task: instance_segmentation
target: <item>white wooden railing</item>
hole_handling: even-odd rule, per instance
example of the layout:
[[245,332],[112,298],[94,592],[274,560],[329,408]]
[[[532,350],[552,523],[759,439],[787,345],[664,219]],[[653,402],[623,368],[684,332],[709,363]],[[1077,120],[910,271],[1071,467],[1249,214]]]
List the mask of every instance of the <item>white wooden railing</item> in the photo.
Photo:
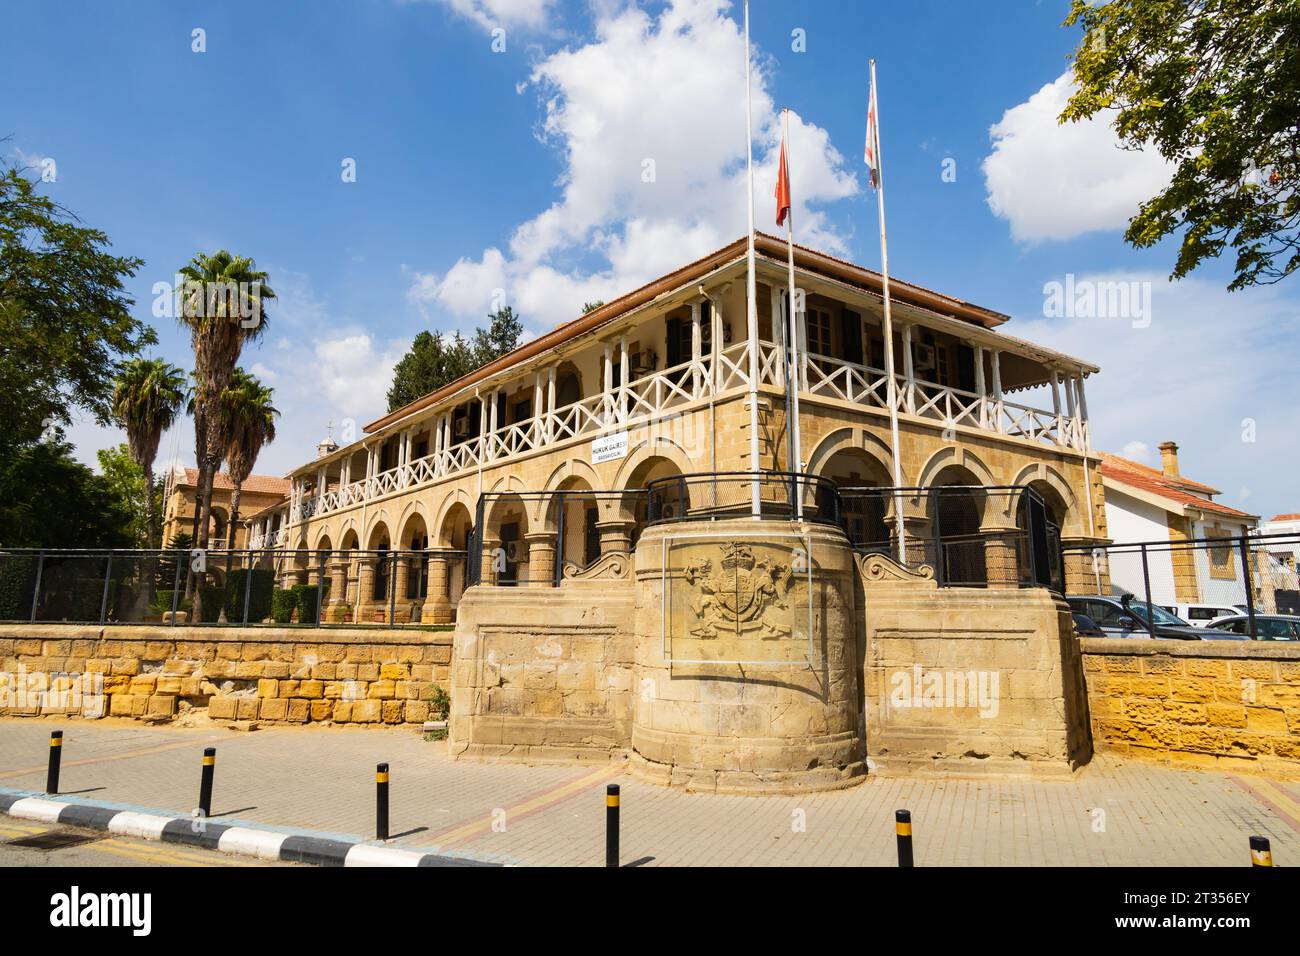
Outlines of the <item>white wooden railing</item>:
[[[749,387],[749,353],[745,342],[738,342],[718,352],[716,368],[710,355],[649,374],[628,384],[469,439],[378,474],[293,502],[289,522],[297,522],[441,479],[485,465],[522,455],[558,443],[650,421],[713,394]],[[917,379],[910,384],[895,375],[902,412],[941,423],[942,427],[966,426],[1050,445],[1084,449],[1088,431],[1084,420]],[[822,355],[803,354],[798,371],[802,392],[867,407],[888,408],[887,380],[883,370]],[[782,349],[776,343],[760,342],[758,362],[760,384],[783,385]]]

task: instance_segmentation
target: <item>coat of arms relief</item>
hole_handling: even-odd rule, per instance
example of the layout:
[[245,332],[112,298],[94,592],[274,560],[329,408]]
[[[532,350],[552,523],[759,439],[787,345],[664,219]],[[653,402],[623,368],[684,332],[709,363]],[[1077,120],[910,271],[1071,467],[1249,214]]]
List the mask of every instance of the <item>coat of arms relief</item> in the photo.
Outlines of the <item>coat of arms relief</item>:
[[757,557],[748,545],[728,541],[722,545],[717,569],[712,558],[696,562],[683,568],[683,577],[694,590],[689,604],[696,618],[688,630],[695,638],[710,639],[725,636],[747,636],[773,640],[791,636],[792,622],[789,611],[788,599],[795,580],[790,564]]

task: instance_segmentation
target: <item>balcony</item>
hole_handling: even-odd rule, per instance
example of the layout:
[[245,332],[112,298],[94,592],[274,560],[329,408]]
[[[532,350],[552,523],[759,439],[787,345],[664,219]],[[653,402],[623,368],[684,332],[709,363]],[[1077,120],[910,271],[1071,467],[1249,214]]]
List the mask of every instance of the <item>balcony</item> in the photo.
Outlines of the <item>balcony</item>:
[[[356,481],[341,481],[323,492],[303,493],[300,478],[295,483],[288,520],[294,523],[453,477],[483,466],[493,465],[569,442],[650,423],[706,399],[750,388],[748,343],[741,341],[628,382],[626,386],[611,384],[597,393],[568,404],[555,405],[554,379],[545,393],[535,377],[535,405],[544,410],[524,420],[495,427],[496,405],[488,400],[479,404],[481,434],[452,437],[453,411],[446,409],[406,429],[405,435],[431,425],[433,450]],[[992,358],[993,390],[971,391],[918,378],[910,369],[895,376],[901,415],[932,422],[939,428],[965,427],[1045,446],[1085,450],[1087,426],[1081,388],[1073,392],[1067,380],[1068,412],[1059,408],[1049,411],[1007,400],[1001,392],[996,354]],[[887,412],[887,377],[883,369],[805,350],[798,369],[802,396]],[[783,349],[778,343],[760,340],[758,352],[759,385],[784,389]],[[318,486],[331,484],[323,471],[318,474]],[[982,389],[984,357],[981,350],[979,380]],[[338,478],[347,477],[345,465]]]

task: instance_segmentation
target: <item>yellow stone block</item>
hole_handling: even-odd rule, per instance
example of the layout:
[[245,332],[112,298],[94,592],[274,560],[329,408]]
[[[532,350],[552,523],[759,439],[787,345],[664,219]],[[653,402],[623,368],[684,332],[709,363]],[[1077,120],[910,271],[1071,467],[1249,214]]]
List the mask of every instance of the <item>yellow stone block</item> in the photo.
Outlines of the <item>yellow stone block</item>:
[[257,687],[257,694],[259,698],[274,698],[278,696],[279,681],[272,679],[259,679]]
[[270,699],[264,699],[261,704],[260,713],[261,718],[265,720],[283,720],[286,718],[288,709],[288,701],[281,698],[272,698]]
[[411,675],[411,670],[410,665],[402,663],[389,663],[381,665],[379,676],[382,679],[395,681],[408,679]]

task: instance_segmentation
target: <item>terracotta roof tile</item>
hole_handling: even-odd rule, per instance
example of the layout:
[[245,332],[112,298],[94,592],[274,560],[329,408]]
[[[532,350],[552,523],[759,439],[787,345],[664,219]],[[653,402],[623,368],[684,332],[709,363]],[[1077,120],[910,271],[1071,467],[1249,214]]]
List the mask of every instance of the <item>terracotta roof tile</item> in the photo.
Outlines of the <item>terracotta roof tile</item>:
[[1256,516],[1213,501],[1192,490],[1201,491],[1205,494],[1219,494],[1218,489],[1185,478],[1168,476],[1159,470],[1110,453],[1100,452],[1102,475],[1119,483],[1151,492],[1182,505],[1189,505],[1201,510],[1225,516],[1252,519]]
[[[266,475],[251,475],[242,483],[242,494],[265,494],[288,495],[291,486],[287,479]],[[234,489],[228,473],[218,472],[214,479],[214,488],[230,491]],[[196,486],[198,478],[198,468],[184,468],[184,478],[178,483],[187,486]]]

